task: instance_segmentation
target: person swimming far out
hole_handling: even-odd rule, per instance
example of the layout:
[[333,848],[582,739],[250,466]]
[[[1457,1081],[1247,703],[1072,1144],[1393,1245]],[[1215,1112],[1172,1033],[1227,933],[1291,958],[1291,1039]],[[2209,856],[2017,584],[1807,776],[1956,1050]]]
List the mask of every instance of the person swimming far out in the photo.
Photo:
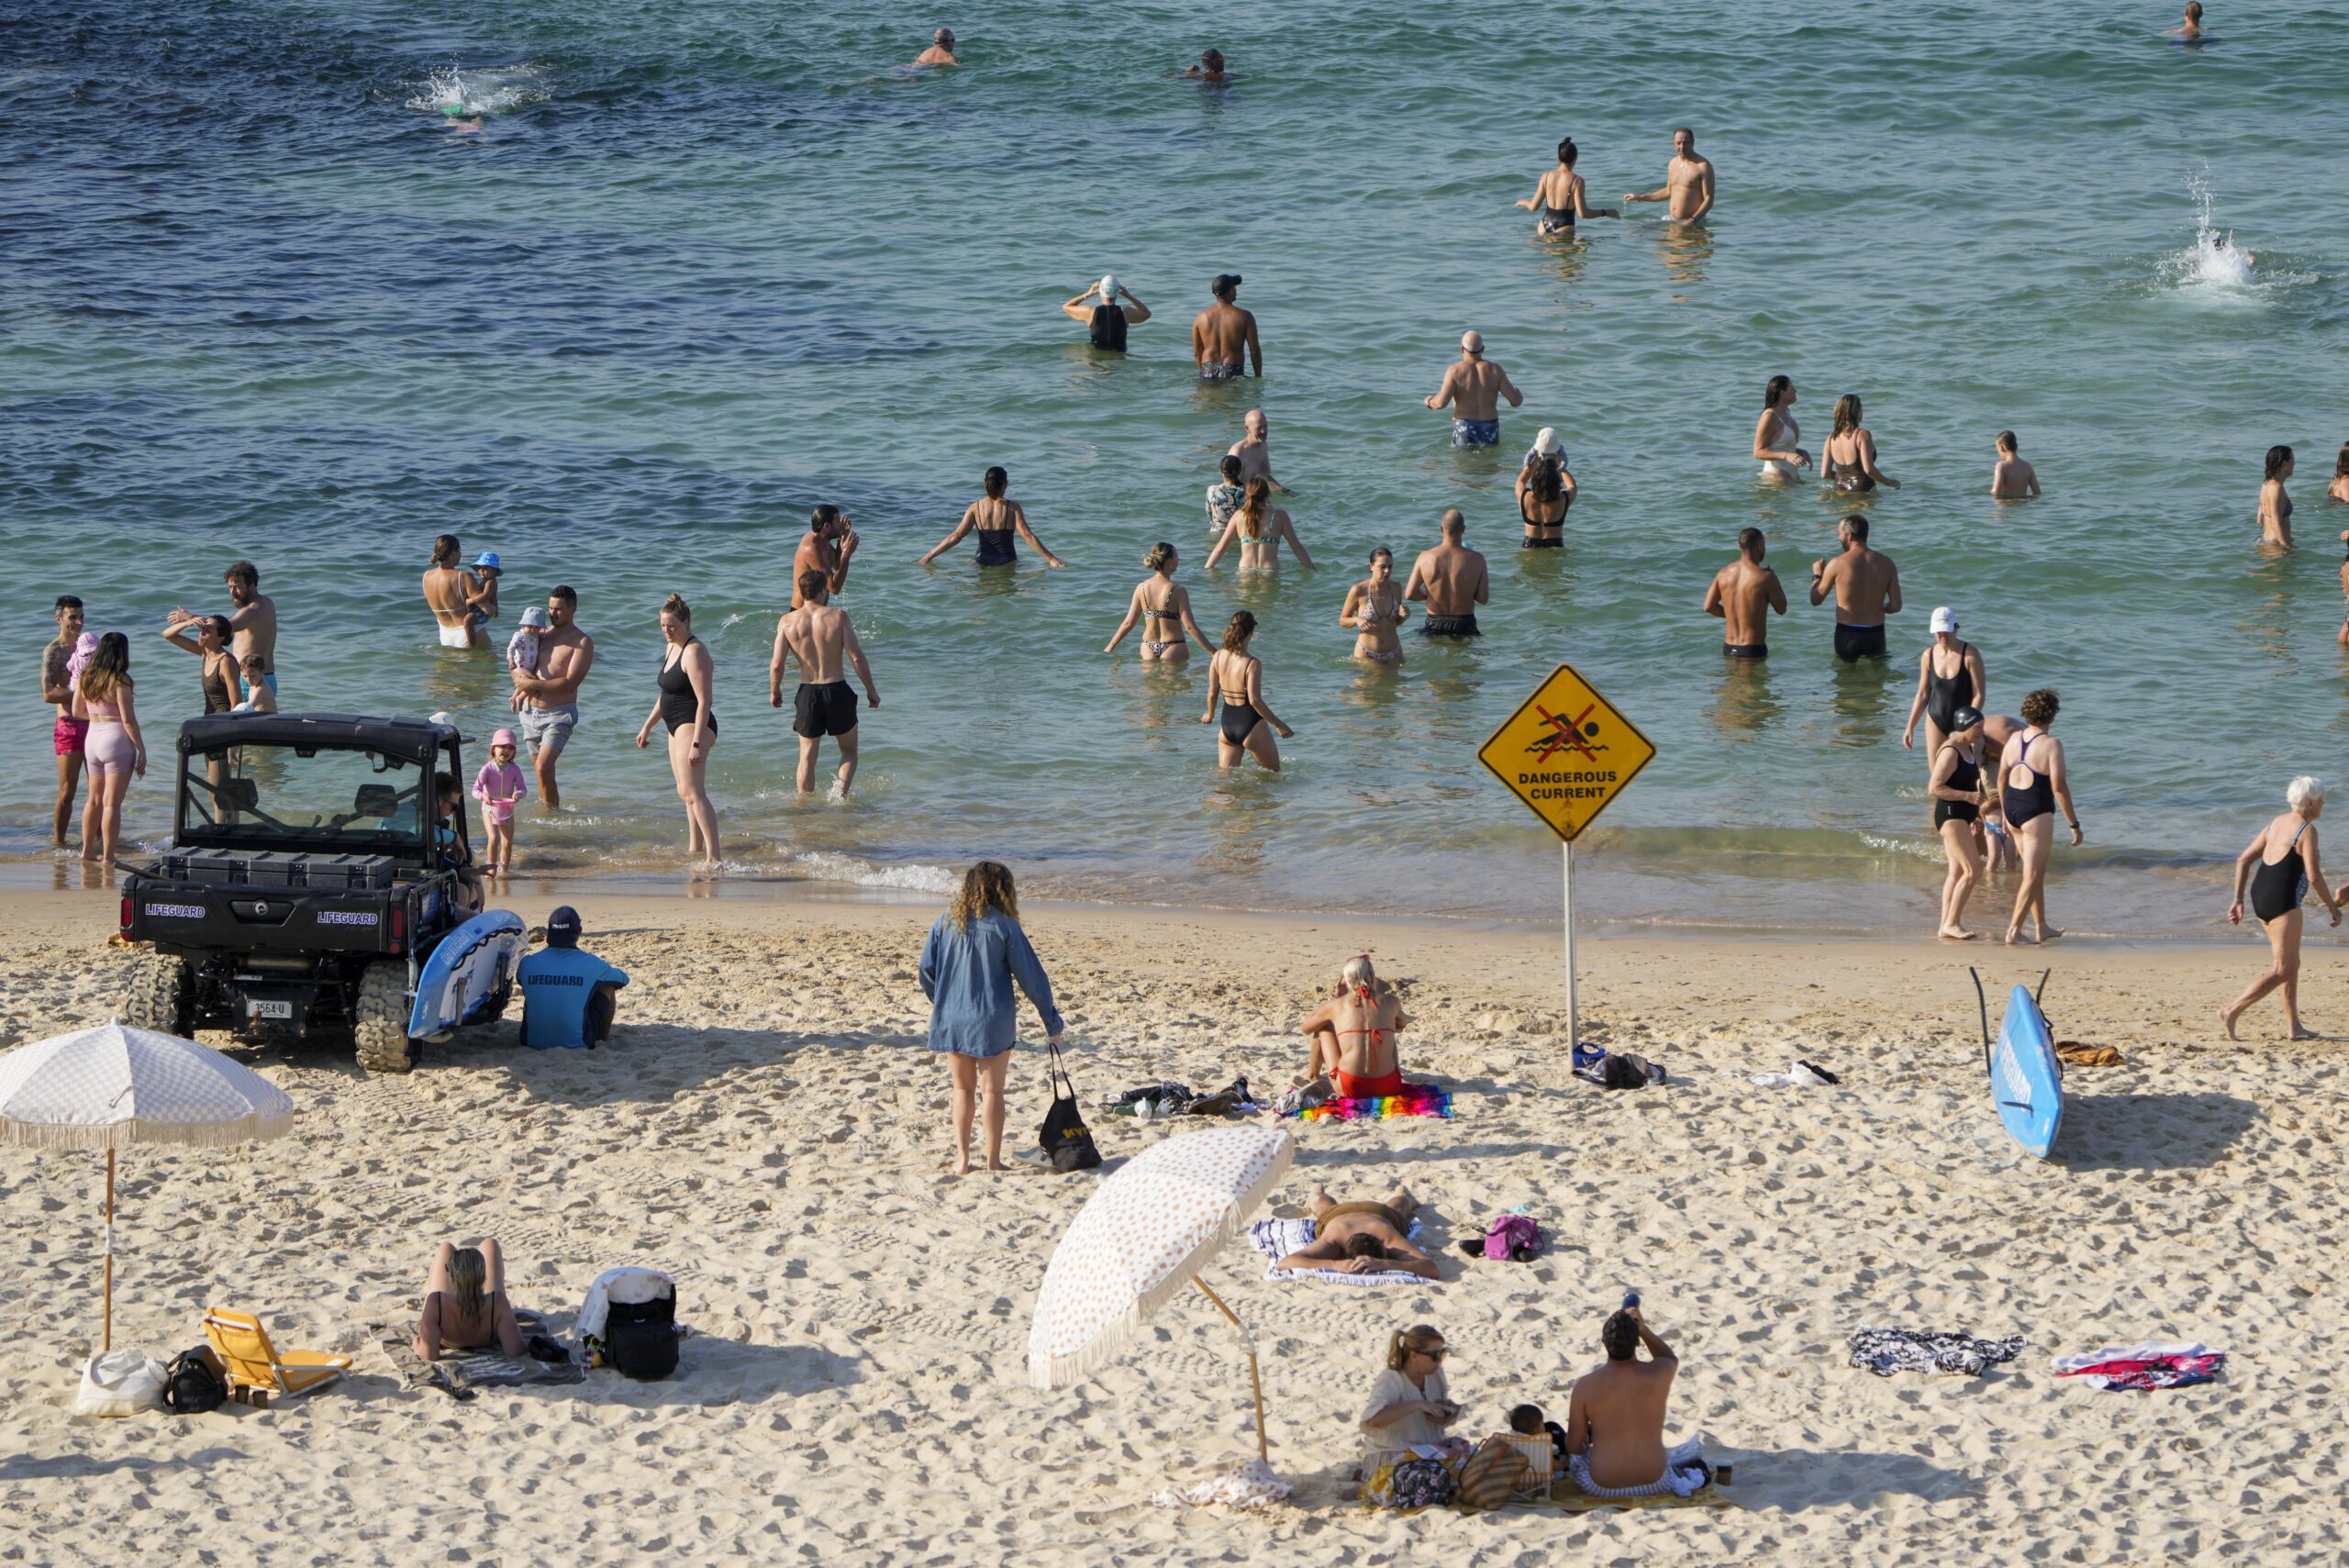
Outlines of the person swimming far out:
[[1197,62],[1174,74],[1179,79],[1195,81],[1205,84],[1220,85],[1236,79],[1236,74],[1227,70],[1225,58],[1219,50],[1211,47],[1203,50]]
[[956,39],[951,28],[941,27],[934,31],[932,44],[921,52],[911,63],[918,67],[959,66],[960,62],[954,52]]
[[1578,217],[1620,217],[1620,208],[1592,208],[1587,205],[1586,182],[1574,171],[1579,150],[1571,138],[1560,140],[1556,150],[1557,165],[1541,176],[1535,194],[1514,204],[1518,207],[1540,212],[1535,234],[1542,239],[1574,235]]
[[1127,328],[1150,321],[1152,314],[1145,305],[1125,289],[1114,274],[1105,274],[1099,281],[1062,306],[1063,314],[1087,325],[1090,347],[1107,351],[1123,352],[1127,348]]
[[2019,456],[2019,442],[2011,429],[1999,431],[1995,441],[1997,457],[1990,486],[1991,496],[2000,499],[2036,498],[2042,493],[2033,466]]
[[2202,40],[2205,35],[2202,26],[2203,7],[2199,0],[2187,0],[2184,9],[2182,26],[2166,30],[2165,36],[2178,37],[2182,41],[2194,42]]

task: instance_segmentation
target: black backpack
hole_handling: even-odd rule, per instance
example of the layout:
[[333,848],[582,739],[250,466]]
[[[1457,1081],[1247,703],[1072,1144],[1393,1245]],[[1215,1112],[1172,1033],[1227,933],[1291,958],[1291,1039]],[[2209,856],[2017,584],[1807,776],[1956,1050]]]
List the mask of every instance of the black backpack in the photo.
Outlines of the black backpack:
[[1073,1084],[1062,1062],[1056,1046],[1047,1044],[1051,1054],[1047,1083],[1052,1086],[1054,1097],[1040,1132],[1040,1141],[1054,1170],[1062,1173],[1099,1167],[1103,1162],[1089,1129],[1084,1120]]
[[674,1293],[668,1293],[641,1304],[610,1303],[603,1338],[607,1363],[624,1375],[640,1380],[658,1380],[667,1378],[679,1364]]
[[228,1392],[224,1378],[216,1368],[208,1348],[201,1347],[177,1354],[167,1369],[163,1398],[166,1408],[176,1414],[193,1414],[212,1411],[227,1401]]

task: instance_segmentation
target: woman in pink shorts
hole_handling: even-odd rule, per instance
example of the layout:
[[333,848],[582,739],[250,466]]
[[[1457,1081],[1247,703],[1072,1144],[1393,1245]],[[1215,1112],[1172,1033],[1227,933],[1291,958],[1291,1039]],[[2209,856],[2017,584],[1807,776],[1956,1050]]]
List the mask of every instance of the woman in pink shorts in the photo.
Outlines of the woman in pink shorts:
[[144,776],[148,761],[135,711],[132,682],[128,674],[128,639],[122,632],[104,634],[88,666],[74,687],[73,715],[88,724],[83,755],[90,786],[83,819],[82,860],[111,862],[117,859],[123,801],[134,775]]

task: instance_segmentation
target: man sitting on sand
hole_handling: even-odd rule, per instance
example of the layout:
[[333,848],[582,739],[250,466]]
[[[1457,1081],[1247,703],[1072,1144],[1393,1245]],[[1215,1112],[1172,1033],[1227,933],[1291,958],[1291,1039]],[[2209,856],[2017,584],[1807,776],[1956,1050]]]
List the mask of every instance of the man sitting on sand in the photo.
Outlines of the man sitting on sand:
[[546,926],[547,947],[526,955],[517,967],[516,978],[523,995],[522,1042],[535,1049],[590,1049],[610,1037],[618,990],[629,983],[625,972],[578,948],[583,924],[575,909],[565,905],[551,911]]
[[[1679,1366],[1671,1347],[1647,1328],[1635,1298],[1604,1320],[1599,1333],[1609,1360],[1576,1381],[1573,1388],[1565,1426],[1569,1472],[1586,1493],[1662,1485],[1668,1463],[1663,1436],[1669,1394]],[[1644,1345],[1650,1359],[1640,1361],[1637,1352]]]
[[1407,1240],[1411,1218],[1418,1206],[1416,1197],[1399,1184],[1386,1200],[1336,1203],[1323,1185],[1316,1185],[1309,1203],[1316,1227],[1316,1240],[1278,1261],[1277,1269],[1330,1269],[1353,1274],[1402,1270],[1432,1280],[1441,1278],[1434,1261]]

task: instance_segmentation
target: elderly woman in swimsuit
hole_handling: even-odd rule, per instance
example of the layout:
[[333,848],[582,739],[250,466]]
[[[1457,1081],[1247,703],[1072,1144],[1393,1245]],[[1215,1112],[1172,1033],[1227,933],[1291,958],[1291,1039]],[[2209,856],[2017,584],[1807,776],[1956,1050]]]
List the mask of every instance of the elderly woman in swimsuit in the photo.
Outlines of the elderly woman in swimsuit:
[[1399,585],[1392,581],[1393,551],[1383,545],[1369,555],[1369,577],[1350,587],[1342,607],[1340,625],[1358,630],[1353,657],[1374,663],[1399,663],[1403,653],[1397,632],[1401,622],[1409,613]]
[[1172,543],[1160,541],[1143,557],[1143,564],[1153,575],[1135,587],[1126,614],[1103,652],[1111,653],[1140,620],[1149,624],[1140,646],[1142,662],[1184,661],[1187,659],[1188,637],[1213,654],[1216,645],[1197,628],[1186,589],[1172,581],[1179,559]]
[[1914,750],[1916,729],[1921,717],[1925,723],[1929,768],[1953,729],[1953,716],[1962,708],[1981,708],[1987,701],[1987,671],[1978,648],[1959,639],[1959,623],[1954,608],[1944,606],[1932,610],[1930,625],[1933,641],[1920,653],[1918,682],[1902,737],[1903,748]]
[[1397,1035],[1409,1024],[1395,992],[1377,976],[1368,954],[1359,954],[1346,962],[1330,994],[1298,1026],[1309,1042],[1308,1062],[1300,1086],[1329,1078],[1337,1095],[1350,1098],[1381,1098],[1399,1094],[1406,1085],[1400,1072]]
[[439,1245],[429,1268],[418,1329],[413,1342],[417,1353],[427,1362],[437,1360],[445,1350],[495,1348],[511,1359],[525,1354],[525,1343],[512,1305],[507,1295],[500,1248],[495,1239],[484,1239],[473,1247],[458,1248],[446,1241]]
[[2025,727],[2006,742],[1999,764],[2002,811],[2021,853],[2022,876],[2005,940],[2016,946],[2026,916],[2035,920],[2035,944],[2062,935],[2047,924],[2044,905],[2044,883],[2054,841],[2054,815],[2059,804],[2069,825],[2071,844],[2076,848],[2084,839],[2072,800],[2063,745],[2047,733],[2060,708],[2058,695],[2051,688],[2038,688],[2026,695],[2021,709]]
[[2312,888],[2328,908],[2333,927],[2340,926],[2343,906],[2321,877],[2316,825],[2324,806],[2323,786],[2318,779],[2304,774],[2292,780],[2287,789],[2288,811],[2269,820],[2235,862],[2232,901],[2227,914],[2231,923],[2241,924],[2248,890],[2251,911],[2265,928],[2271,945],[2271,965],[2232,1003],[2219,1010],[2218,1018],[2226,1039],[2236,1040],[2234,1025],[2250,1005],[2280,987],[2289,1039],[2296,1040],[2322,1038],[2303,1026],[2297,1003],[2303,923],[2302,902]]

